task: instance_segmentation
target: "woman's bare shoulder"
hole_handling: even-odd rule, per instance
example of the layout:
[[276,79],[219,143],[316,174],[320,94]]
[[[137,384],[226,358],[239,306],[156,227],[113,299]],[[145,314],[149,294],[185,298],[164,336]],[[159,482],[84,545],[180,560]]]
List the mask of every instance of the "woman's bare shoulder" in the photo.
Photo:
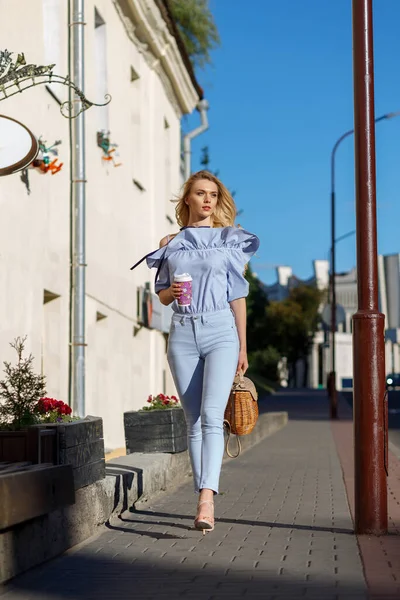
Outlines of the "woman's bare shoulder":
[[177,235],[178,235],[176,232],[175,234],[171,234],[164,237],[160,240],[159,246],[160,248],[163,247]]

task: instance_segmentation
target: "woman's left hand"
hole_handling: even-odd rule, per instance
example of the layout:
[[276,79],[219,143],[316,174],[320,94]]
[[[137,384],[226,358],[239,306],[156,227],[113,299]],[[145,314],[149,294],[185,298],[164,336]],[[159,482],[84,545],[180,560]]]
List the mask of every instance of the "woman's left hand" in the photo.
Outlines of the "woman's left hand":
[[237,370],[238,375],[241,371],[243,374],[244,375],[248,368],[247,351],[243,350],[240,350],[239,355]]

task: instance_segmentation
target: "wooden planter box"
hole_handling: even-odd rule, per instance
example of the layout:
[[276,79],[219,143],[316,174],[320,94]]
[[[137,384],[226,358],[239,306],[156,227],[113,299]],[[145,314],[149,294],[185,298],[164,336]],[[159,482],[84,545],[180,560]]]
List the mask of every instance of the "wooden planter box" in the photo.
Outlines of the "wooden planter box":
[[73,471],[75,491],[99,480],[105,478],[105,463],[104,452],[103,423],[100,417],[89,416],[83,419],[69,423],[47,425],[48,429],[56,428],[58,436],[59,460],[58,464],[63,465],[72,464]]
[[44,426],[36,426],[18,431],[0,431],[0,462],[8,462],[12,463],[19,462],[29,462],[35,464],[45,463],[58,464],[58,453],[57,430],[50,431]]
[[73,470],[75,491],[105,477],[105,470],[104,447],[102,418],[96,417],[87,417],[80,420],[67,423],[48,424],[30,427],[25,430],[13,432],[5,431],[0,431],[0,462],[29,462],[33,464],[48,463],[56,465],[72,465]]
[[127,455],[135,452],[152,453],[160,452],[163,453],[178,453],[187,450],[187,443],[186,422],[182,408],[174,408],[172,409],[166,409],[150,411],[129,411],[124,413],[124,423]]

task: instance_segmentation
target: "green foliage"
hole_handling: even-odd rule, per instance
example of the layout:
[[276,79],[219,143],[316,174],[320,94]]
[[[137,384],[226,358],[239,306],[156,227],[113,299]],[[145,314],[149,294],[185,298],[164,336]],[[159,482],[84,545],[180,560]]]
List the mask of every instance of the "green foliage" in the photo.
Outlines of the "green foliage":
[[249,294],[247,298],[247,344],[248,352],[251,353],[265,347],[268,342],[268,335],[266,313],[266,308],[268,305],[268,298],[257,277],[254,276],[251,266],[248,265],[245,276],[249,284]]
[[8,362],[4,361],[4,368],[5,378],[0,381],[0,427],[14,430],[18,430],[33,424],[39,422],[40,418],[33,410],[38,401],[46,392],[44,376],[35,374],[32,365],[34,357],[30,354],[26,359],[23,356],[26,338],[17,337],[11,345],[15,350],[18,357],[17,363],[14,367]]
[[173,17],[178,27],[188,53],[195,66],[202,68],[208,64],[211,64],[210,51],[220,45],[220,37],[212,14],[209,8],[209,4],[208,0],[168,0],[168,4]]
[[269,325],[266,311],[269,304],[266,293],[257,277],[256,278],[249,264],[246,273],[246,278],[249,283],[249,294],[247,298],[247,343],[249,363],[251,370],[262,375],[265,378],[273,383],[277,381],[278,376],[277,372],[277,368],[280,357],[280,353],[275,347],[270,344]]
[[249,353],[249,362],[251,365],[251,369],[258,373],[262,374],[264,378],[274,383],[277,382],[278,377],[277,368],[279,361],[281,357],[278,349],[273,346],[268,346]]
[[166,409],[181,408],[179,400],[176,396],[168,396],[161,393],[156,396],[149,395],[147,402],[148,404],[140,409],[143,411],[162,410]]
[[[210,164],[211,162],[209,148],[210,147],[206,146],[202,148],[201,149],[201,156],[200,163],[204,169],[208,171],[214,175],[215,177],[219,178],[219,173],[220,173],[218,169],[214,171],[211,169]],[[236,193],[236,191],[232,190],[231,191],[228,187],[228,190],[234,200]],[[243,211],[238,211],[238,215]]]
[[49,411],[48,415],[42,416],[41,415],[40,422],[41,423],[71,423],[69,422],[80,420],[80,418],[78,417],[71,417],[71,415],[60,415],[55,411]]
[[266,379],[260,370],[255,370],[250,366],[246,374],[253,382],[255,384],[258,394],[260,395],[273,393],[279,386],[277,380]]
[[279,379],[277,369],[279,361],[282,357],[287,357],[289,363],[293,364],[299,359],[307,356],[319,323],[319,308],[325,294],[316,287],[302,284],[290,291],[288,298],[282,301],[275,301],[269,302],[265,290],[249,266],[246,275],[249,285],[249,295],[247,299],[247,339],[250,369],[274,383]]
[[289,363],[293,363],[299,359],[307,356],[319,323],[319,307],[322,301],[324,293],[315,286],[306,285],[302,284],[291,290],[288,298],[282,301],[270,303],[266,310],[271,343],[278,349],[281,355],[288,358]]

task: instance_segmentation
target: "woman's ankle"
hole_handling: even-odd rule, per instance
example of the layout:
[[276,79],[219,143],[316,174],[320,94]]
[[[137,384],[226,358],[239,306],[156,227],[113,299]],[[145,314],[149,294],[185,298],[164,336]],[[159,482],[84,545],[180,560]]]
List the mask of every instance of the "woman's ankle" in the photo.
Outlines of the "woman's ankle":
[[210,489],[204,488],[200,490],[199,498],[199,502],[204,501],[213,502],[214,495],[214,491]]

